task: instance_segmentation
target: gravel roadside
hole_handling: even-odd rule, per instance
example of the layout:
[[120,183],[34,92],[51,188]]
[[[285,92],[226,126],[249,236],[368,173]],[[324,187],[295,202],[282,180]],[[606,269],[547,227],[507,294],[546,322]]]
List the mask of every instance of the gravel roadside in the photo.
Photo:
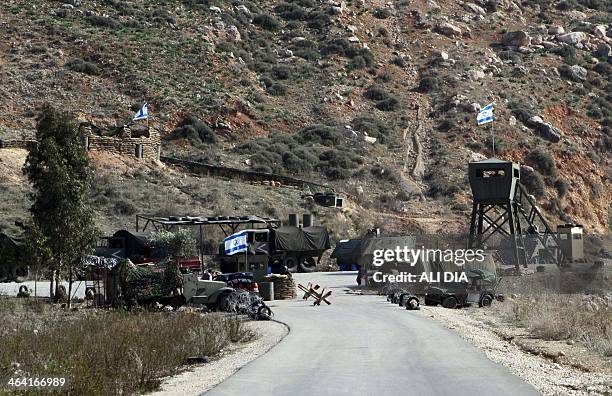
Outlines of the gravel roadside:
[[247,328],[257,333],[257,338],[250,342],[235,346],[225,351],[221,357],[203,365],[196,365],[176,376],[170,377],[164,380],[159,391],[149,394],[157,396],[167,396],[180,394],[181,396],[198,395],[206,392],[222,382],[241,368],[265,353],[283,339],[288,333],[287,325],[274,321],[251,321],[246,323]]
[[470,312],[476,308],[470,308],[458,310],[423,306],[417,314],[427,316],[442,323],[448,328],[456,332],[463,338],[484,351],[489,359],[506,367],[514,374],[531,384],[544,395],[612,395],[612,373],[608,370],[600,370],[593,372],[588,372],[572,367],[561,365],[548,358],[528,353],[510,340],[505,340],[494,330],[503,325],[492,316],[484,321],[480,318],[473,317],[482,313]]

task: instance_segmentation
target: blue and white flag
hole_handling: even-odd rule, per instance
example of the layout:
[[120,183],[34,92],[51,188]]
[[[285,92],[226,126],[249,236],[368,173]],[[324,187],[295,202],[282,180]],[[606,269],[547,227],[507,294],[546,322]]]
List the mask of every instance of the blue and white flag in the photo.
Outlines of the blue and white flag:
[[494,121],[493,113],[494,105],[495,104],[491,103],[480,110],[477,116],[477,123],[478,125],[482,125]]
[[148,104],[145,102],[143,106],[140,109],[135,115],[133,119],[133,121],[141,120],[144,119],[148,119],[149,114],[148,113]]
[[233,255],[233,254],[246,251],[248,246],[247,239],[247,232],[243,231],[238,233],[233,234],[228,237],[224,239],[225,251],[226,255]]

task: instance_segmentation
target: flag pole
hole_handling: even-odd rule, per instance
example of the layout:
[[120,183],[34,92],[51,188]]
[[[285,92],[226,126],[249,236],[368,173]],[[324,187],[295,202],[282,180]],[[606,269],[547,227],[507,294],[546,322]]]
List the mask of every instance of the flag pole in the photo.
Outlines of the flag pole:
[[491,121],[491,128],[492,143],[492,147],[493,157],[495,157],[495,143],[494,126],[494,121]]

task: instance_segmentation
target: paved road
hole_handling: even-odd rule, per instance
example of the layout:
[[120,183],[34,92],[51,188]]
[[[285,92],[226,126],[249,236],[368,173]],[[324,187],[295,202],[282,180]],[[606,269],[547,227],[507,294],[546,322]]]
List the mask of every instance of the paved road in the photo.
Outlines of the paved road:
[[395,395],[472,395],[476,396],[495,395],[537,395],[536,390],[513,375],[505,368],[492,362],[480,351],[440,324],[414,312],[407,311],[387,302],[384,297],[347,295],[342,287],[354,283],[356,273],[317,273],[313,274],[297,274],[296,281],[306,283],[310,280],[333,289],[332,305],[316,307],[302,300],[274,302],[275,318],[288,324],[291,330],[287,337],[269,352],[246,366],[227,380],[208,392],[206,396],[265,395],[373,395],[378,396]]

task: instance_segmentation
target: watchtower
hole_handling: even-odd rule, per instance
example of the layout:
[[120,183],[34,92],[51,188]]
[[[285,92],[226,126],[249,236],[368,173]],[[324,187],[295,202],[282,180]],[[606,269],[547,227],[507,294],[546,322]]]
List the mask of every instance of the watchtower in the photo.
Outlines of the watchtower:
[[[552,259],[556,265],[562,267],[568,262],[560,248],[555,253],[547,248],[547,239],[552,238],[555,247],[560,247],[558,236],[551,229],[542,215],[533,197],[529,195],[520,183],[520,164],[494,158],[490,158],[485,160],[468,163],[469,180],[473,196],[473,206],[471,215],[469,244],[469,248],[481,248],[486,241],[494,234],[502,234],[510,239],[515,264],[517,271],[521,266],[526,267],[528,263],[523,234],[521,219],[525,222],[527,234],[535,236],[549,252]],[[542,232],[535,223],[536,217],[543,226]]]
[[468,165],[469,180],[473,195],[473,204],[470,227],[469,246],[479,248],[494,234],[498,233],[510,237],[516,268],[520,265],[527,266],[527,261],[519,216],[519,204],[514,200],[520,181],[520,167],[517,163],[491,158],[482,161],[472,162]]

